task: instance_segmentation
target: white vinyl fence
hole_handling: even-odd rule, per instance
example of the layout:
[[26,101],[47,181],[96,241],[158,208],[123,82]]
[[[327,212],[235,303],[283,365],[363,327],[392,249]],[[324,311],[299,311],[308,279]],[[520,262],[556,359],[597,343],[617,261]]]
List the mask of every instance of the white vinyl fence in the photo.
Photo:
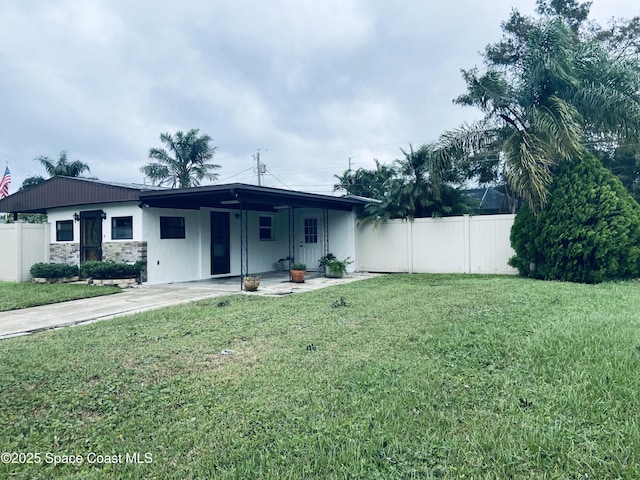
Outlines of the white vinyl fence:
[[0,224],[0,271],[0,281],[13,281],[18,282],[31,280],[29,270],[34,263],[49,261],[49,224],[11,223],[13,224]]
[[497,215],[475,216],[464,216],[440,218],[421,218],[412,220],[392,220],[375,228],[371,224],[359,226],[357,230],[357,269],[361,271],[382,272],[432,273],[478,273],[511,274],[518,272],[506,263],[515,253],[510,245],[510,230],[516,215]]

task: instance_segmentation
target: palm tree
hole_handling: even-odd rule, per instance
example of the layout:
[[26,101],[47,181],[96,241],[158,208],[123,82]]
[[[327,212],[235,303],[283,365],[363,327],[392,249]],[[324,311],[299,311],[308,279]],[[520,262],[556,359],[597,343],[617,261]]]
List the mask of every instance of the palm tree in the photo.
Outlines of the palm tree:
[[527,200],[535,212],[544,204],[556,162],[580,156],[589,137],[607,135],[616,138],[628,137],[638,132],[640,125],[640,65],[637,61],[613,59],[600,45],[593,41],[580,43],[571,29],[559,18],[534,23],[517,59],[510,69],[491,69],[479,76],[476,70],[464,71],[468,92],[456,99],[456,103],[479,107],[485,114],[484,121],[443,134],[435,151],[434,172],[446,170],[451,162],[458,161],[468,155],[489,149],[499,149],[504,161],[505,176],[515,192]]
[[35,159],[41,163],[45,168],[50,177],[59,176],[79,177],[82,173],[90,171],[90,167],[83,162],[77,160],[69,163],[66,151],[62,151],[59,156],[58,160],[55,162],[47,156],[40,156]]
[[156,185],[170,184],[172,188],[179,187],[183,188],[200,185],[202,179],[216,180],[218,175],[212,172],[221,166],[206,162],[213,157],[217,147],[210,147],[211,137],[207,135],[198,136],[199,129],[191,129],[185,134],[181,131],[176,132],[175,137],[168,133],[161,134],[160,139],[167,149],[161,148],[150,148],[148,157],[157,161],[141,167],[141,171]]
[[432,173],[435,162],[433,145],[427,144],[415,151],[411,144],[408,152],[401,148],[404,158],[396,161],[391,175],[383,183],[383,195],[379,198],[380,202],[371,203],[366,206],[362,218],[363,222],[373,222],[376,226],[392,218],[406,218],[437,217],[462,213],[469,211],[461,192],[450,185],[454,183],[459,183],[460,179],[456,170],[439,171],[435,177]]
[[[46,156],[40,156],[35,158],[34,160],[39,161],[45,168],[50,177],[59,176],[79,177],[82,173],[90,171],[90,167],[83,162],[79,161],[68,162],[67,151],[62,151],[59,156],[58,160],[54,162],[53,160]],[[20,190],[25,190],[44,182],[46,179],[40,175],[28,177],[23,181]]]
[[333,176],[340,182],[334,185],[334,191],[343,190],[348,194],[375,199],[380,199],[384,196],[385,190],[385,184],[395,173],[393,169],[380,163],[377,159],[374,159],[376,165],[375,169],[371,170],[360,168],[354,171],[346,170],[341,176],[335,175]]

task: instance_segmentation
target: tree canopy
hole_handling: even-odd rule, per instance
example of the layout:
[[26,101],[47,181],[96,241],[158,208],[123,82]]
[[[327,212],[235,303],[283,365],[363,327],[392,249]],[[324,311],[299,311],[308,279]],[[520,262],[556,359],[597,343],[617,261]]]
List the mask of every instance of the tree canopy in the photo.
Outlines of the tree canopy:
[[149,153],[149,158],[157,161],[141,166],[141,171],[156,185],[169,184],[172,188],[179,187],[184,188],[194,186],[199,186],[202,179],[215,180],[218,176],[214,171],[221,167],[209,162],[213,157],[217,147],[209,145],[212,141],[211,137],[205,134],[199,135],[199,129],[191,129],[186,134],[179,130],[174,136],[167,132],[160,135],[160,139],[166,148],[150,148]]
[[559,165],[550,188],[549,200],[536,216],[526,203],[516,217],[511,233],[511,242],[516,254],[509,262],[523,275],[541,279],[593,283],[609,280],[640,277],[640,206],[632,199],[619,180],[588,152],[581,157],[569,160]]
[[[86,172],[90,172],[90,168],[88,164],[78,160],[73,161],[69,161],[68,156],[66,151],[61,151],[57,160],[54,160],[47,156],[40,156],[35,158],[45,169],[47,173],[50,177],[61,176],[78,177]],[[20,190],[25,190],[45,181],[44,177],[39,175],[26,178],[23,182]]]
[[486,47],[484,55],[486,70],[482,73],[476,68],[462,71],[468,92],[455,99],[455,103],[480,109],[486,115],[482,121],[444,134],[440,140],[437,154],[440,168],[446,169],[449,162],[459,163],[471,156],[493,151],[498,153],[503,174],[516,193],[526,199],[535,212],[540,210],[546,199],[555,166],[560,162],[582,155],[585,150],[604,139],[617,145],[636,142],[640,128],[640,64],[637,57],[616,55],[607,49],[603,35],[587,34],[583,27],[588,14],[589,4],[579,4],[573,0],[538,0],[538,11],[542,16],[536,19],[524,16],[514,10],[509,20],[502,25],[504,34],[502,41]]
[[351,194],[368,197],[378,201],[367,205],[361,216],[362,222],[372,222],[377,225],[392,218],[436,217],[469,212],[469,206],[464,195],[451,185],[460,181],[458,173],[454,168],[437,176],[432,175],[434,145],[424,145],[416,150],[410,145],[408,151],[401,149],[404,158],[396,160],[392,166],[381,165],[377,160],[375,170],[359,169],[352,173],[347,171],[341,176],[335,176],[340,182],[334,186],[334,190],[344,190]]

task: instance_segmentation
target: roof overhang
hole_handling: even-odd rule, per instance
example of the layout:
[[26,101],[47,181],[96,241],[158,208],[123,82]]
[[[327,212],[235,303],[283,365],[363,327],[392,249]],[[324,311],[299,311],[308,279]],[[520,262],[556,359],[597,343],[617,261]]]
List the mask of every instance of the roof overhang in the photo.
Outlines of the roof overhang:
[[14,213],[45,213],[49,210],[55,208],[133,201],[139,202],[141,206],[160,208],[192,209],[209,208],[240,209],[267,211],[277,211],[284,208],[314,208],[334,210],[351,211],[354,207],[363,206],[374,200],[357,197],[340,197],[238,183],[174,189],[165,189],[140,185],[122,184],[67,177],[53,177],[43,183],[0,200],[0,211]]
[[354,207],[367,204],[368,200],[317,194],[236,183],[230,184],[167,190],[154,192],[141,192],[139,201],[151,207],[194,209],[205,208],[215,208],[259,210],[278,210],[284,208],[316,208],[349,211]]

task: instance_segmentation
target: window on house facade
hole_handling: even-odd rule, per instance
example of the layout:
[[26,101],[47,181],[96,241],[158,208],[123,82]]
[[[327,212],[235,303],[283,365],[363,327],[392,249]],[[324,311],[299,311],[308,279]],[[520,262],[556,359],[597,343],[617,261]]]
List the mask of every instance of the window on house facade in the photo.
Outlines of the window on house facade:
[[66,220],[64,221],[56,221],[56,241],[73,241],[73,220]]
[[259,216],[259,239],[262,241],[267,241],[274,240],[273,231],[273,218],[269,216]]
[[112,217],[112,240],[125,239],[133,239],[132,216],[127,216],[125,217]]
[[160,216],[160,235],[161,239],[185,239],[185,217],[166,217]]
[[304,218],[304,238],[305,243],[318,243],[318,222],[317,218]]

